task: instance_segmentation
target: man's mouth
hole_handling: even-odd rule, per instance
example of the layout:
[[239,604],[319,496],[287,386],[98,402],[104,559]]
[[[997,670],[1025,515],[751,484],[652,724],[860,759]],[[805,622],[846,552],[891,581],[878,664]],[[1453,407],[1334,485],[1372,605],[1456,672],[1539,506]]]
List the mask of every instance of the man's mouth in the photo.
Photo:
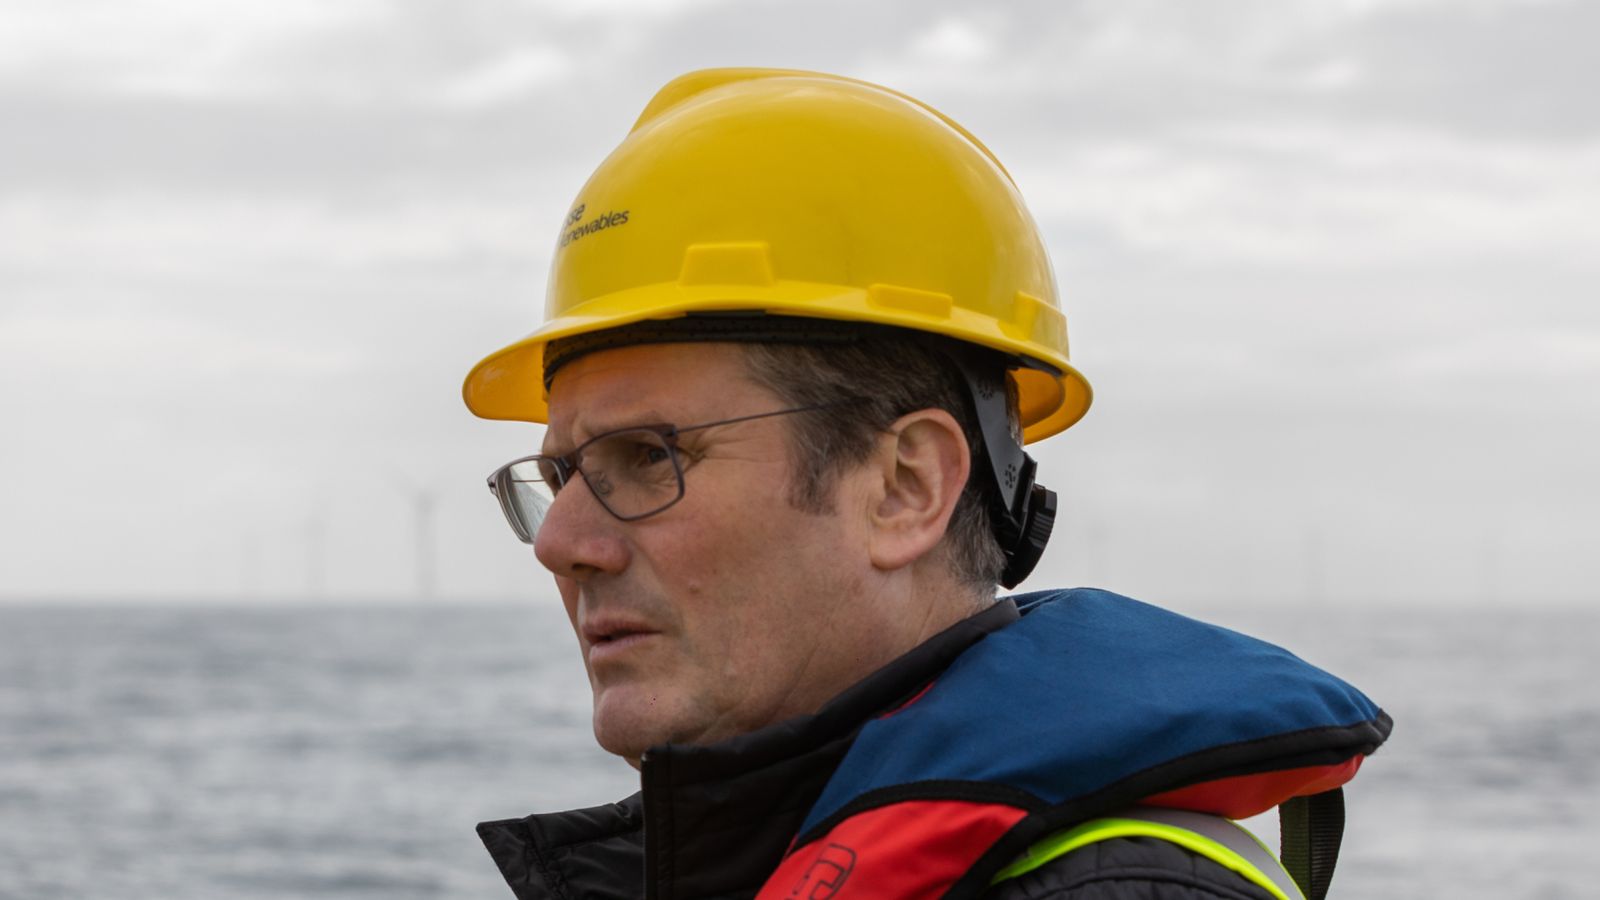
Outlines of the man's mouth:
[[583,631],[584,638],[589,647],[589,656],[592,662],[597,658],[607,658],[658,633],[641,623],[599,620],[584,626]]

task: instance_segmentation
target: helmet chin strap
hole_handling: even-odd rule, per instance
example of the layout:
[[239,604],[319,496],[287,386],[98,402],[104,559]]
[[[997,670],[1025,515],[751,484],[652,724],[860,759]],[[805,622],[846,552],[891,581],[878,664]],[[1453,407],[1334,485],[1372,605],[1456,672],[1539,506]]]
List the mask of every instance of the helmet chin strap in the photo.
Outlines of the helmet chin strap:
[[1006,557],[1006,564],[999,579],[1002,586],[1009,589],[1021,582],[1035,568],[1051,535],[1057,511],[1056,493],[1035,482],[1036,463],[1023,449],[1011,426],[1005,370],[994,352],[958,342],[940,340],[934,346],[961,369],[982,435],[989,476],[989,509],[995,535]]

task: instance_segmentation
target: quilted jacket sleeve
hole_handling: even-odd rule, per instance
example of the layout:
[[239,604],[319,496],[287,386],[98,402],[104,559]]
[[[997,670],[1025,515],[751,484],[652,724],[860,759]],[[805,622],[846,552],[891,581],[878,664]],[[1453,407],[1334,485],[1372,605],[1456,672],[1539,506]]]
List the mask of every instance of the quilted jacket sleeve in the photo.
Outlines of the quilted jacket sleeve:
[[1171,843],[1159,839],[1138,837],[1108,840],[1083,847],[1020,876],[995,885],[984,896],[984,900],[1272,900],[1271,894],[1218,864]]

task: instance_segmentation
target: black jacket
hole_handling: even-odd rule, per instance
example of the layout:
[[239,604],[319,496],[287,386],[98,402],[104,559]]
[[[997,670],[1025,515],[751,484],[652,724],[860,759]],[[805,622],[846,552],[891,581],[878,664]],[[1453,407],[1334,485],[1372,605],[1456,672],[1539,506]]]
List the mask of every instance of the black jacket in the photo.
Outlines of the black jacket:
[[[779,862],[822,789],[864,723],[910,698],[979,638],[1018,619],[1012,602],[1005,601],[944,631],[840,695],[815,715],[800,717],[708,747],[654,747],[641,762],[642,792],[612,805],[479,824],[478,833],[519,900],[603,900],[647,897],[656,900],[728,900],[753,897]],[[1164,841],[1128,837],[1086,847],[991,889],[985,896],[997,900],[1195,900],[1263,900],[1271,895],[1217,864]]]

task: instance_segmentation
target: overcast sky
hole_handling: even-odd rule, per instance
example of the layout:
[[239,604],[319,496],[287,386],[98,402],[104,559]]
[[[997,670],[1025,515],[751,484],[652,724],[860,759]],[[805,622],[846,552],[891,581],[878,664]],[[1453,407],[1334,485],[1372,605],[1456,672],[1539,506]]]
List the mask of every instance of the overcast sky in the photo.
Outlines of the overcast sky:
[[1600,530],[1600,252],[1599,4],[1570,0],[1260,0],[1256,2],[864,2],[273,0],[59,0],[0,5],[0,598],[405,598],[432,587],[441,599],[548,595],[533,554],[511,537],[482,482],[489,469],[538,445],[538,427],[473,420],[459,402],[459,383],[473,361],[538,325],[549,255],[567,203],[662,83],[687,70],[727,64],[813,68],[882,82],[933,104],[982,137],[1013,173],[1052,249],[1078,364],[1098,390],[1084,423],[1033,450],[1065,509],[1051,552],[1027,587],[1091,583],[1167,603],[1576,603],[1596,597]]

